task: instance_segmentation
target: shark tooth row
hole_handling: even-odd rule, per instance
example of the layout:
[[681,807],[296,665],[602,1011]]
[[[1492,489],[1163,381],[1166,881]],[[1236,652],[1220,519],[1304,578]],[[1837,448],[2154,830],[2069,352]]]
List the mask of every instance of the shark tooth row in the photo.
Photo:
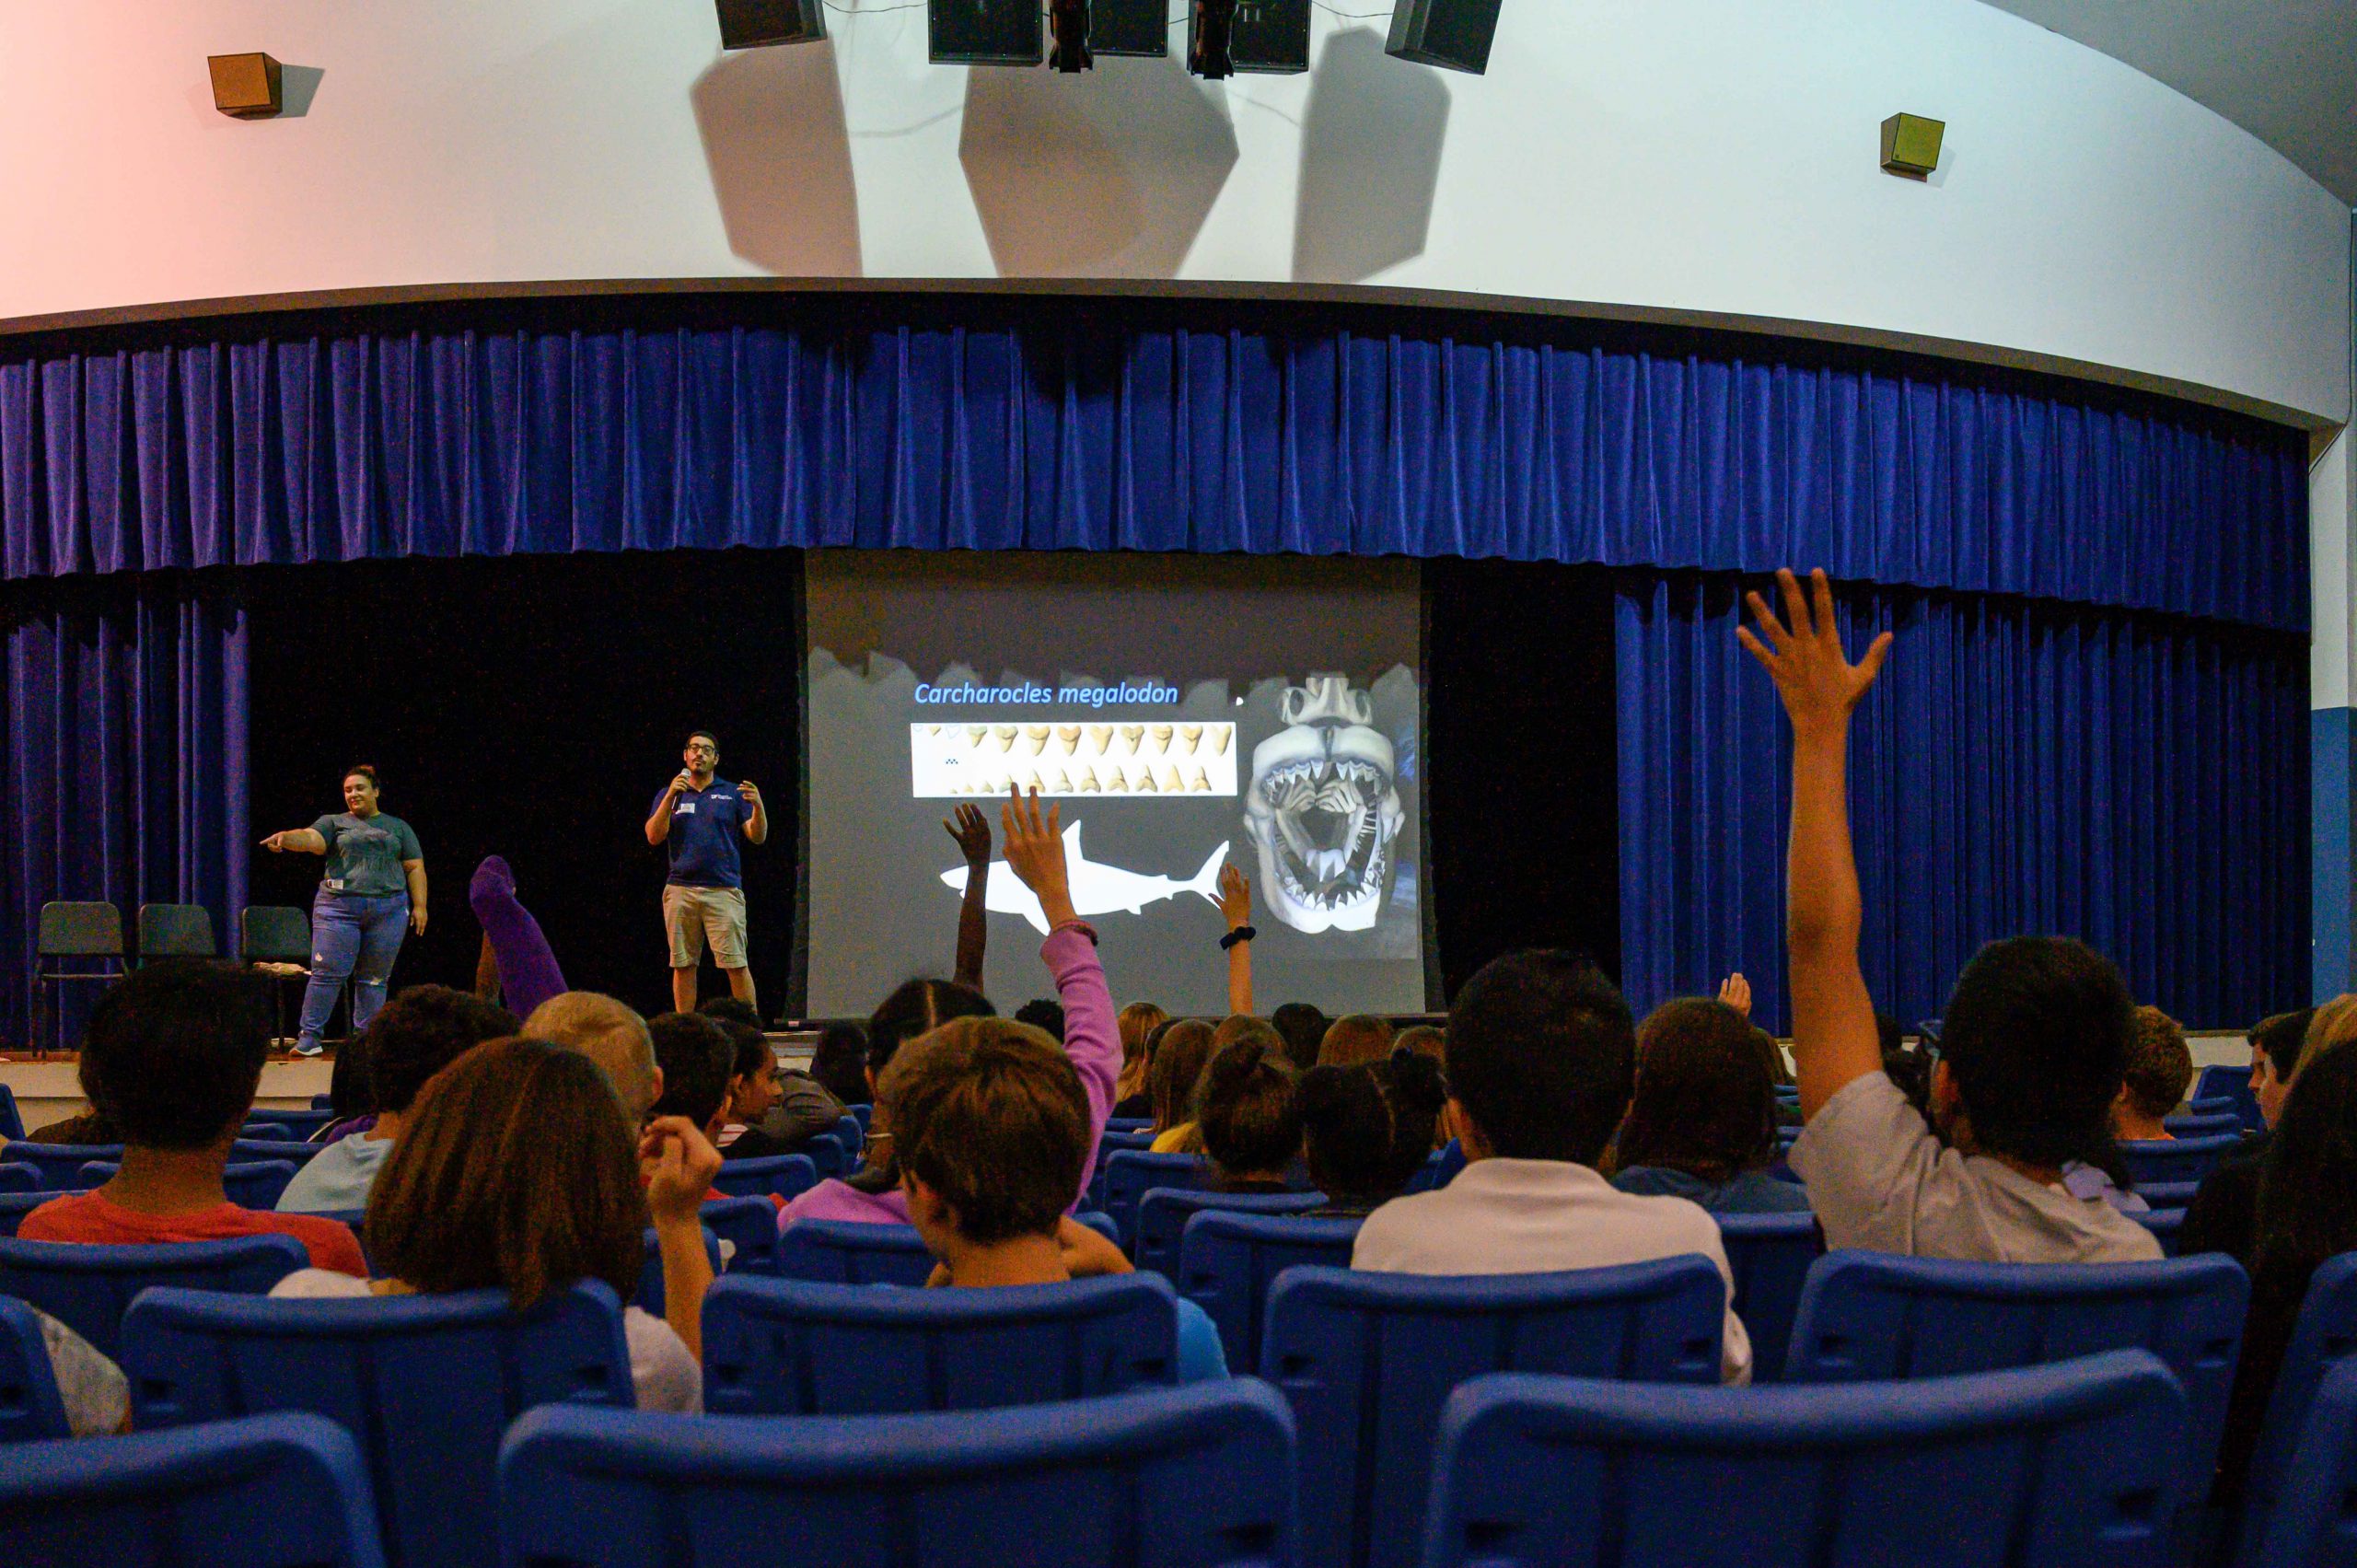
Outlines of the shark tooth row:
[[[1194,755],[1208,741],[1212,756],[1225,755],[1234,735],[1232,724],[1159,723],[1129,725],[970,724],[964,726],[970,748],[980,750],[994,739],[1001,753],[1013,752],[1020,741],[1033,757],[1044,754],[1051,741],[1062,756],[1077,756],[1085,738],[1091,755],[1106,756],[1119,747],[1120,755],[1134,756],[1150,744],[1151,755],[1169,755],[1175,742],[1183,755]],[[938,737],[944,726],[931,726],[928,732]]]
[[1076,778],[1068,769],[1057,769],[1051,777],[1036,768],[1024,774],[986,775],[978,782],[956,785],[952,794],[976,796],[999,795],[1016,787],[1055,795],[1092,793],[1115,794],[1168,794],[1208,793],[1213,788],[1205,767],[1197,764],[1190,776],[1183,777],[1177,764],[1165,764],[1159,775],[1151,762],[1129,768],[1108,762],[1101,775],[1096,764],[1083,764]]

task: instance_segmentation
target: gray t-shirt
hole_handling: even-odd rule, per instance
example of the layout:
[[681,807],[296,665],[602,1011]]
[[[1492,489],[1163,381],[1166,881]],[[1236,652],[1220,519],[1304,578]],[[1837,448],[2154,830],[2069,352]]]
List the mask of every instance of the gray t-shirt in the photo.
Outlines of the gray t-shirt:
[[2038,1263],[2157,1261],[2163,1254],[2153,1234],[2098,1197],[2083,1198],[2061,1187],[2043,1184],[1987,1156],[1965,1156],[1940,1142],[1892,1080],[1879,1071],[1861,1075],[1834,1095],[1807,1123],[1790,1153],[1791,1167],[1801,1175],[1829,1246],[1960,1260]]
[[110,1434],[122,1429],[129,1412],[127,1379],[118,1366],[65,1324],[35,1308],[71,1434],[76,1438]]
[[327,890],[365,897],[405,893],[408,888],[402,862],[424,858],[414,831],[404,820],[380,811],[366,820],[349,813],[322,816],[311,827],[327,843],[327,866],[322,885]]

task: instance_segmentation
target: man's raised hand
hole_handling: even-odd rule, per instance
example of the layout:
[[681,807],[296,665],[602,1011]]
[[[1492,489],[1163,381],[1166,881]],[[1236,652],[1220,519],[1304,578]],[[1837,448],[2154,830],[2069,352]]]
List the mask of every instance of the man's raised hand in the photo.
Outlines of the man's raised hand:
[[1811,573],[1811,593],[1805,598],[1789,568],[1776,573],[1785,614],[1781,621],[1757,590],[1746,595],[1760,633],[1738,626],[1736,635],[1744,646],[1771,675],[1796,735],[1840,728],[1878,672],[1893,641],[1891,633],[1880,633],[1853,665],[1841,647],[1829,581],[1821,569]]

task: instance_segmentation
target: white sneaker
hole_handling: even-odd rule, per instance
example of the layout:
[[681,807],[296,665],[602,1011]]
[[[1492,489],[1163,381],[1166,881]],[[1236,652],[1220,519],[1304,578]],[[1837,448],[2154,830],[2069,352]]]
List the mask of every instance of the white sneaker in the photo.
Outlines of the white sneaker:
[[292,1050],[291,1055],[308,1059],[320,1057],[325,1054],[324,1046],[315,1041],[308,1044],[298,1042]]

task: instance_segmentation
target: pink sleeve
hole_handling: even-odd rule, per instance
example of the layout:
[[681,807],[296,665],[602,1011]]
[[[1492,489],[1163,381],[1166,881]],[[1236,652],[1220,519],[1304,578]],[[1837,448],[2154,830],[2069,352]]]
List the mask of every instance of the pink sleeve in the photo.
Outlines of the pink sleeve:
[[[1092,1151],[1099,1144],[1115,1098],[1115,1086],[1122,1058],[1117,1016],[1095,944],[1084,933],[1069,928],[1052,932],[1041,947],[1041,957],[1051,970],[1065,1014],[1063,1045],[1081,1079],[1090,1107]],[[1092,1153],[1090,1175],[1093,1179],[1096,1154]]]

